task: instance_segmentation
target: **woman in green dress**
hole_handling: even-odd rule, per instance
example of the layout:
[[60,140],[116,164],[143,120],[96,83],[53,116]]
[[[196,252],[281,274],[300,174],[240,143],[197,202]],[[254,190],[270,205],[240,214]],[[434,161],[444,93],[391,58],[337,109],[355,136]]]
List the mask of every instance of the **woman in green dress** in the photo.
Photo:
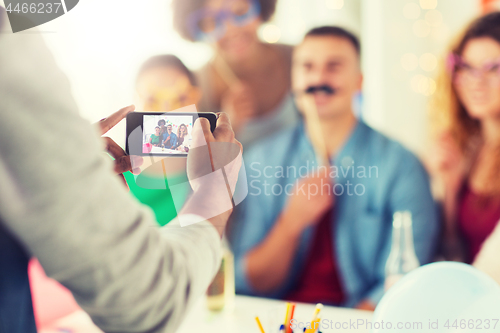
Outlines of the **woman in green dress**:
[[[198,87],[194,76],[180,59],[172,55],[159,55],[151,58],[145,62],[139,72],[136,83],[137,101],[138,110],[144,111],[163,112],[172,111],[176,109],[198,103],[201,94]],[[163,165],[153,165],[139,175],[134,175],[129,172],[124,174],[126,180],[132,194],[141,202],[149,206],[154,212],[158,221],[162,226],[177,216],[178,211],[191,191],[186,174],[185,158],[164,158],[165,166],[170,170],[163,174]],[[157,133],[153,135],[159,138],[161,134]],[[175,188],[170,187],[175,184]]]

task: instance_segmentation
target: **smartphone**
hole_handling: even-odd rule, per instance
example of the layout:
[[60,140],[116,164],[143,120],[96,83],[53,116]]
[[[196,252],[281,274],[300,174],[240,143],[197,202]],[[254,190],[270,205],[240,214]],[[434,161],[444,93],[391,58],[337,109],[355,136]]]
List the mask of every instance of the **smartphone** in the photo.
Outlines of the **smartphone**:
[[216,113],[188,113],[166,112],[132,112],[126,116],[126,153],[130,155],[147,156],[155,155],[166,157],[186,157],[191,147],[193,126],[197,118],[205,118],[209,120],[211,131],[215,130],[217,119]]

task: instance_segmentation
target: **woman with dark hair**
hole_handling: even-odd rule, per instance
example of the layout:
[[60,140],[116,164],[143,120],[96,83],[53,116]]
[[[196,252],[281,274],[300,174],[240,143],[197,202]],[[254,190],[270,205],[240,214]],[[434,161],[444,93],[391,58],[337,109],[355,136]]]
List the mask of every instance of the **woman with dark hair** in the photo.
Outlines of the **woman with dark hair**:
[[[140,109],[146,111],[167,112],[197,104],[201,95],[194,75],[179,58],[170,54],[154,56],[146,60],[140,68],[136,80],[136,96],[135,105]],[[124,176],[132,194],[141,202],[152,208],[159,223],[163,226],[177,216],[178,209],[190,194],[191,189],[187,180],[186,167],[186,160],[182,158],[168,159],[168,163],[155,163],[147,168],[143,169],[140,175],[135,175],[130,172],[125,173]],[[169,137],[165,119],[161,119],[157,122],[160,127],[160,144]],[[169,184],[177,184],[175,192],[170,190]],[[178,207],[173,203],[179,203]]]
[[[150,58],[141,66],[136,79],[137,107],[145,111],[153,111],[162,112],[171,111],[193,104],[197,104],[201,94],[194,75],[184,64],[180,59],[175,56],[170,54],[154,56]],[[162,134],[164,131],[164,127],[162,127]],[[165,125],[164,119],[162,124]]]
[[198,111],[223,111],[229,114],[237,136],[244,145],[255,141],[278,130],[295,124],[298,116],[290,95],[290,75],[292,47],[283,45],[262,43],[258,38],[257,31],[262,23],[268,21],[275,11],[276,0],[173,0],[174,26],[183,38],[193,41],[202,41],[213,46],[215,53],[214,58],[199,72],[199,82],[203,94]]
[[155,129],[155,133],[151,135],[148,142],[154,146],[158,146],[157,147],[161,145],[161,130],[159,126],[156,126]]
[[500,34],[500,12],[495,12],[479,18],[470,25],[452,48],[438,80],[438,89],[433,105],[433,122],[436,141],[430,165],[434,174],[444,185],[444,203],[445,229],[444,256],[450,259],[472,262],[480,250],[484,242],[496,227],[500,218]]

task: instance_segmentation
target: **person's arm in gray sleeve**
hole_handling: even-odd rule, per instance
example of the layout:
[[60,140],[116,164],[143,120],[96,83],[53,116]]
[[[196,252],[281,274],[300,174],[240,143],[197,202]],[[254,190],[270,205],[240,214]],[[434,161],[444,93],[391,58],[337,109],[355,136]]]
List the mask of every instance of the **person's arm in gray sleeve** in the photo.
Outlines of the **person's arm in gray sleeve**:
[[[113,173],[111,162],[104,152],[102,143],[89,123],[80,117],[70,92],[69,82],[59,70],[39,35],[35,33],[25,34],[1,33],[0,39],[0,216],[5,225],[40,262],[49,277],[55,278],[72,291],[77,301],[99,327],[107,332],[174,332],[190,304],[203,293],[217,270],[221,260],[220,235],[229,213],[218,206],[222,193],[229,197],[225,186],[225,192],[210,183],[194,180],[194,192],[180,216],[187,223],[203,221],[186,227],[172,226],[161,229],[157,227],[152,212],[137,202]],[[235,142],[226,122],[218,133],[204,135],[211,141],[226,140]],[[36,140],[36,146],[22,144],[17,138],[22,133],[30,133]],[[227,178],[233,177],[233,169],[227,168]],[[239,163],[233,163],[232,168],[237,169]]]

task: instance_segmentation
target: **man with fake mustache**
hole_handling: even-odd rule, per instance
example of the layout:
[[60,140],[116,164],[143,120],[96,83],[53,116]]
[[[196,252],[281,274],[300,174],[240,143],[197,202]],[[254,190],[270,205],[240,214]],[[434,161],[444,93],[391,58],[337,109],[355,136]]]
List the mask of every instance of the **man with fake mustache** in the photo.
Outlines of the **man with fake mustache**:
[[398,143],[384,136],[356,118],[352,108],[353,100],[361,89],[363,78],[360,67],[360,47],[358,39],[348,31],[337,27],[322,27],[311,30],[295,50],[293,61],[292,83],[297,105],[304,119],[296,128],[282,131],[249,149],[245,157],[249,194],[245,201],[235,210],[229,236],[235,256],[237,293],[272,297],[304,302],[320,302],[332,305],[373,309],[384,294],[385,266],[391,248],[392,216],[397,211],[410,211],[413,218],[414,249],[421,265],[432,260],[439,230],[437,211],[431,195],[428,176],[418,159]]

